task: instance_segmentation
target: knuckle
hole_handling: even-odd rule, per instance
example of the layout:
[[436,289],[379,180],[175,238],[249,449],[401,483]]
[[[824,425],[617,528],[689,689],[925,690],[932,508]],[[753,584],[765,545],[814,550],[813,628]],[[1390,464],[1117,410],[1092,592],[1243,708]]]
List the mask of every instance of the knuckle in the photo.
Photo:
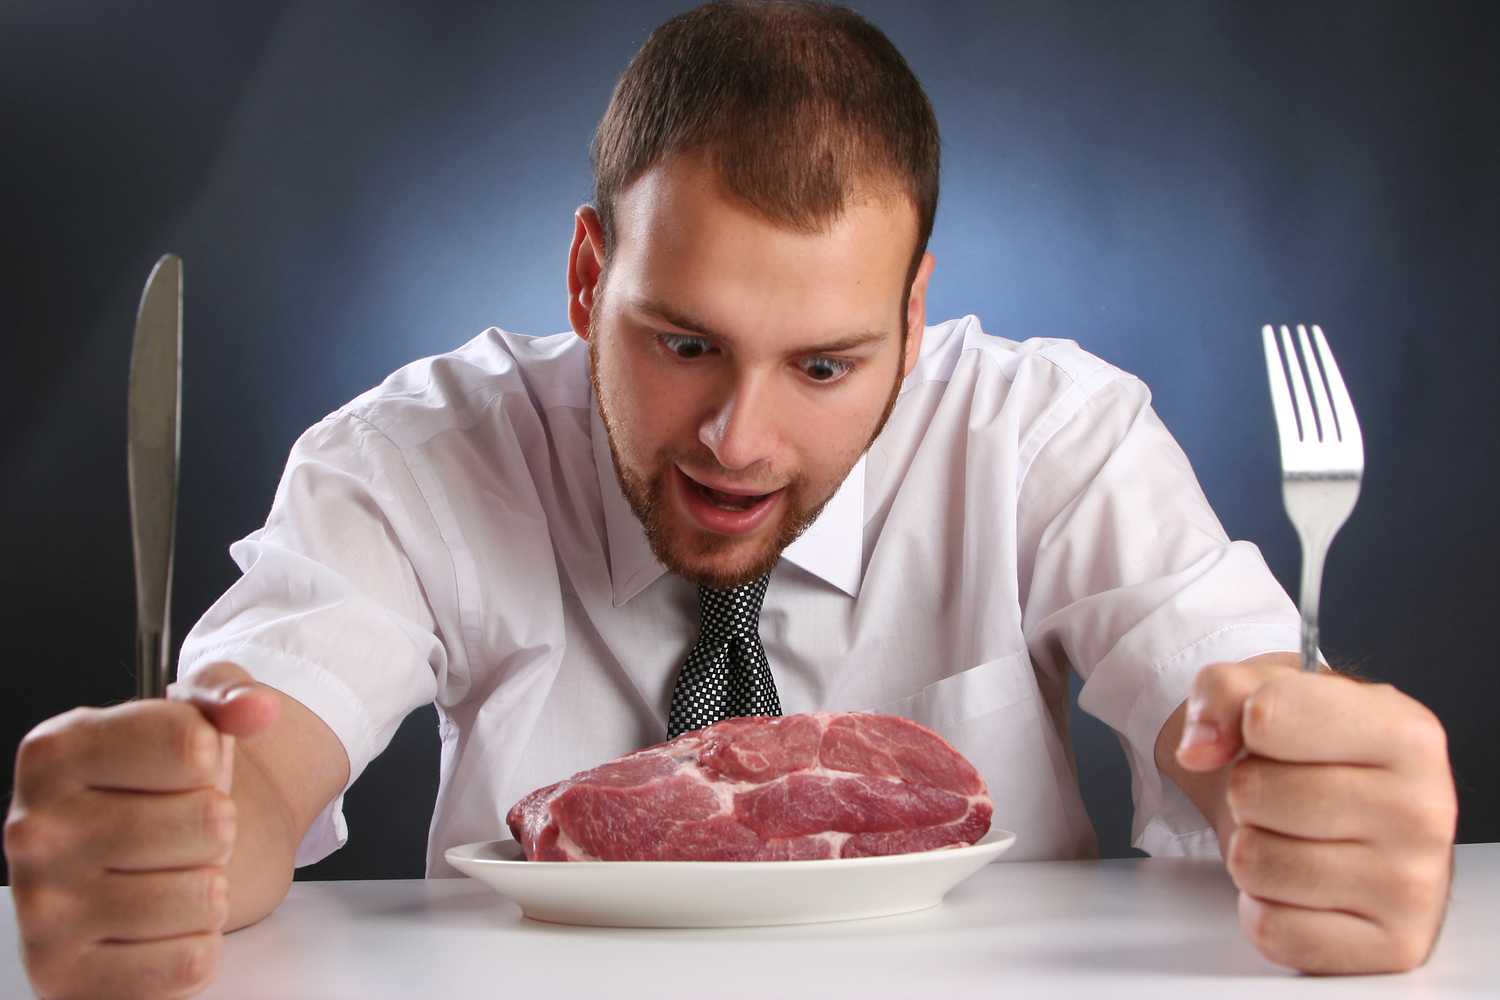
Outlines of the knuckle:
[[1392,724],[1391,739],[1398,745],[1423,758],[1429,759],[1447,756],[1446,736],[1441,726],[1433,716],[1420,706],[1414,706],[1422,710],[1401,712],[1397,714]]
[[217,865],[200,870],[196,888],[200,910],[205,916],[208,927],[216,930],[221,927],[228,914],[229,884],[227,874]]
[[1201,668],[1195,676],[1192,685],[1192,693],[1196,696],[1209,696],[1216,692],[1222,685],[1224,681],[1224,673],[1229,665],[1221,663],[1214,663]]
[[217,972],[222,946],[222,937],[218,934],[197,936],[183,940],[167,970],[166,985],[169,989],[194,992],[205,987]]
[[234,844],[237,816],[237,810],[232,798],[215,789],[210,789],[203,792],[200,823],[204,834],[211,843],[226,851]]
[[51,783],[51,778],[81,751],[85,738],[82,731],[95,721],[99,713],[97,709],[76,709],[38,724],[23,738],[17,750],[16,759],[17,792],[23,797],[35,792],[39,784],[43,786]]
[[1405,972],[1416,968],[1424,963],[1431,948],[1432,940],[1422,935],[1411,932],[1391,935],[1386,953],[1391,964],[1390,972]]
[[172,754],[175,762],[198,780],[211,783],[217,769],[219,749],[219,738],[216,729],[195,711],[188,707],[187,711],[176,711],[171,713],[168,736]]
[[1245,698],[1242,714],[1242,728],[1246,741],[1252,743],[1265,737],[1272,732],[1278,718],[1284,710],[1284,696],[1280,685],[1274,682],[1268,682],[1258,687]]
[[1449,871],[1446,855],[1437,863],[1423,857],[1408,857],[1390,866],[1386,881],[1386,894],[1393,905],[1387,911],[1393,914],[1417,920],[1426,925],[1433,911],[1441,908],[1445,895]]
[[66,826],[53,820],[44,812],[32,810],[13,812],[6,822],[4,829],[4,851],[15,873],[45,870],[58,862],[68,854],[75,838],[69,836]]
[[1414,845],[1439,849],[1446,857],[1447,849],[1452,842],[1457,820],[1456,799],[1437,790],[1412,790],[1404,788],[1383,798],[1381,804],[1384,818],[1399,840]]
[[84,912],[77,896],[55,884],[28,879],[18,879],[12,886],[12,895],[22,940],[27,949],[49,954],[57,950],[57,943],[79,935]]
[[1280,930],[1282,922],[1274,909],[1264,904],[1252,895],[1242,890],[1239,899],[1239,913],[1242,931],[1252,944],[1274,961],[1283,961],[1279,956],[1283,950]]
[[1252,886],[1254,882],[1254,875],[1258,869],[1261,847],[1261,839],[1253,828],[1241,826],[1233,835],[1225,859],[1226,868],[1237,887],[1243,891]]
[[1259,804],[1262,792],[1262,770],[1257,761],[1250,759],[1244,759],[1231,767],[1225,793],[1230,806],[1236,816],[1242,816],[1250,812]]

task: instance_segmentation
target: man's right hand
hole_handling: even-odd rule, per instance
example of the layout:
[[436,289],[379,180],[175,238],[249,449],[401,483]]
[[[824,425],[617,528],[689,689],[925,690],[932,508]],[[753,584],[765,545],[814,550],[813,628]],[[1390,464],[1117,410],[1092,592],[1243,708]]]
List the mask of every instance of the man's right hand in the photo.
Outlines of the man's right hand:
[[30,732],[19,747],[13,797],[3,836],[27,971],[42,997],[181,997],[203,990],[217,972],[230,902],[228,866],[235,845],[238,809],[230,793],[235,738],[250,738],[270,728],[282,713],[282,699],[232,664],[217,664],[172,689],[167,699],[136,701],[106,709],[80,708],[43,722]]

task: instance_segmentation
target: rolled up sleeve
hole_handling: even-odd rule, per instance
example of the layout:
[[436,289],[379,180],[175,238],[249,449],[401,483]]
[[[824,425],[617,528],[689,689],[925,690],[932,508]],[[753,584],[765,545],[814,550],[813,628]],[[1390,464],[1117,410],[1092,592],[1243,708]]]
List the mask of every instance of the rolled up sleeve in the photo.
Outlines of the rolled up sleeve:
[[1033,548],[1023,627],[1033,656],[1044,669],[1065,672],[1070,665],[1085,680],[1078,705],[1110,726],[1119,736],[1131,768],[1135,809],[1132,842],[1153,855],[1213,853],[1218,843],[1206,818],[1154,764],[1155,741],[1170,714],[1186,699],[1196,672],[1212,662],[1232,662],[1265,652],[1298,648],[1297,611],[1252,543],[1229,540],[1199,487],[1188,459],[1151,408],[1145,385],[1124,374],[1098,389],[1041,444],[1020,491]]
[[[184,640],[179,671],[183,678],[211,662],[228,661],[239,664],[256,679],[299,700],[331,727],[348,754],[351,784],[388,744],[406,714],[434,699],[447,654],[417,572],[406,553],[403,536],[432,529],[422,522],[426,508],[397,448],[360,418],[340,412],[308,430],[292,451],[266,526],[230,548],[243,574],[207,612]],[[297,855],[299,866],[321,859],[348,839],[339,796],[314,823]]]

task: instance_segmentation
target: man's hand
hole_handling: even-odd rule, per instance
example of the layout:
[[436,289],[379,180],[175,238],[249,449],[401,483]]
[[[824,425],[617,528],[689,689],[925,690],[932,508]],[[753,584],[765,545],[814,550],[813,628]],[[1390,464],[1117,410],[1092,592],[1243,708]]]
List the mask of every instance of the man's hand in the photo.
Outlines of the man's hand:
[[1157,746],[1158,764],[1190,795],[1215,825],[1229,872],[1240,890],[1240,923],[1251,942],[1271,960],[1311,973],[1405,972],[1425,962],[1442,922],[1450,880],[1457,805],[1442,725],[1426,707],[1388,685],[1364,683],[1332,674],[1301,674],[1294,654],[1270,654],[1240,663],[1211,665],[1198,674],[1191,695],[1164,728]]
[[77,709],[39,724],[22,742],[17,757],[15,789],[3,836],[26,965],[34,986],[43,997],[180,997],[202,990],[217,972],[230,902],[228,868],[236,839],[237,807],[230,793],[235,738],[249,738],[270,728],[282,712],[282,699],[231,664],[221,664],[174,688],[166,699],[133,702],[106,709]]

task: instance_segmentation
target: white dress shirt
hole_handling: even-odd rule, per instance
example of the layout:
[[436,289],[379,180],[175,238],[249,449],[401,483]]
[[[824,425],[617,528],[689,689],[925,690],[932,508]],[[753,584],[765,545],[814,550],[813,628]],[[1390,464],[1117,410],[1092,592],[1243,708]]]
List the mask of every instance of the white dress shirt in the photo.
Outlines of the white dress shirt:
[[[1095,838],[1079,794],[1068,735],[1068,668],[1085,678],[1079,704],[1118,732],[1133,770],[1134,843],[1155,855],[1216,850],[1209,824],[1153,763],[1154,740],[1202,665],[1298,647],[1297,613],[1252,544],[1228,540],[1141,382],[1061,339],[1016,343],[985,335],[970,316],[930,328],[886,428],[809,530],[785,551],[771,578],[759,625],[784,713],[866,709],[906,716],[939,731],[980,770],[995,801],[995,826],[1018,833],[1008,860],[1071,858],[1096,853]],[[231,660],[314,710],[344,743],[354,781],[412,709],[436,701],[442,742],[441,783],[429,836],[429,874],[452,875],[442,851],[457,844],[506,838],[505,811],[528,791],[663,739],[674,680],[697,635],[697,588],[663,570],[618,488],[587,375],[585,343],[571,333],[534,339],[491,329],[457,351],[411,364],[308,430],[293,448],[266,526],[230,548],[244,574],[191,631],[181,653],[182,674],[214,660]],[[338,797],[312,827],[298,855],[301,865],[325,856],[348,837]]]

